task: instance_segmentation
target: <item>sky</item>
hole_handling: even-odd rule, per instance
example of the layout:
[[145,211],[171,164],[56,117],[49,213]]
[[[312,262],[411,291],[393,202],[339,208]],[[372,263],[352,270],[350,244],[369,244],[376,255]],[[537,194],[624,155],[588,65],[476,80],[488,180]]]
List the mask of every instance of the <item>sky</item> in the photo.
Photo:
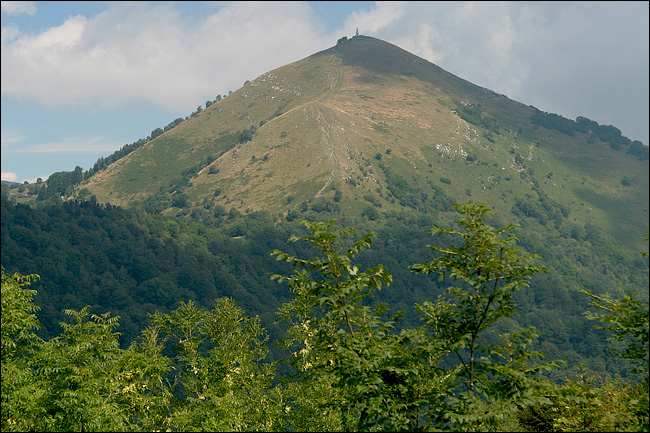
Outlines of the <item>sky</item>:
[[358,33],[387,41],[429,61],[466,80],[536,108],[572,119],[582,115],[603,125],[613,125],[629,138],[649,144],[649,2],[556,2],[424,1],[408,2],[324,1],[302,2],[205,2],[1,1],[1,179],[18,182],[44,180],[53,172],[92,168],[96,161],[181,117],[188,116],[207,101],[235,90],[266,72],[304,58],[335,45],[338,39]]

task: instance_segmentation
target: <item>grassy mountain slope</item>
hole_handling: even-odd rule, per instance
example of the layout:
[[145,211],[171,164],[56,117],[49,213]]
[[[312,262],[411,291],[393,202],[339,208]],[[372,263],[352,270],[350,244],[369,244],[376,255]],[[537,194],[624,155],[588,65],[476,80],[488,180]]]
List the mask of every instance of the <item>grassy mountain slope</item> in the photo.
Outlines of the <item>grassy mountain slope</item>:
[[91,177],[84,185],[99,201],[122,205],[148,202],[161,211],[172,214],[199,208],[234,208],[242,212],[267,210],[281,218],[294,208],[334,202],[349,214],[358,216],[370,207],[380,216],[386,212],[413,211],[432,212],[431,203],[443,198],[456,202],[471,200],[490,202],[504,222],[516,215],[535,219],[544,227],[549,221],[594,224],[623,244],[641,248],[641,238],[648,225],[648,164],[585,133],[566,134],[530,122],[538,110],[470,83],[391,44],[370,37],[358,36],[331,48],[265,74]]

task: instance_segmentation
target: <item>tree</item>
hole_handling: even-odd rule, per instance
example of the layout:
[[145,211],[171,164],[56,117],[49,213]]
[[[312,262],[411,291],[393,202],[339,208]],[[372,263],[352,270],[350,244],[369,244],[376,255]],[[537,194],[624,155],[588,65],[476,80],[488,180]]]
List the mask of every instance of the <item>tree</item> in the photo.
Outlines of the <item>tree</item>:
[[585,312],[586,317],[591,320],[598,320],[605,325],[597,327],[611,333],[610,341],[624,343],[622,348],[613,348],[610,352],[612,356],[630,360],[636,365],[633,372],[641,374],[647,383],[650,359],[649,358],[649,342],[650,338],[649,323],[649,310],[647,300],[640,300],[636,292],[629,292],[622,295],[619,293],[618,299],[613,298],[611,294],[597,295],[586,290],[581,291],[592,298],[590,305],[600,309],[600,312]]
[[1,358],[3,363],[20,356],[37,338],[32,331],[41,327],[36,315],[39,308],[32,302],[37,291],[22,288],[41,278],[36,274],[24,276],[18,274],[8,275],[2,266],[1,271],[1,313]]
[[10,197],[10,188],[8,184],[3,182],[1,184],[1,195],[2,199],[4,199],[8,200]]
[[[611,333],[610,342],[620,342],[624,344],[622,349],[614,349],[609,352],[613,356],[631,360],[636,366],[633,372],[642,375],[643,380],[647,385],[648,381],[650,358],[650,321],[649,304],[646,297],[641,300],[636,292],[627,292],[621,297],[619,292],[618,299],[614,299],[611,294],[597,295],[584,289],[582,292],[593,298],[589,304],[601,310],[600,312],[586,312],[585,316],[591,320],[600,320],[605,326],[598,327]],[[648,256],[649,252],[642,252],[641,256]],[[648,242],[649,237],[646,233],[644,241]]]
[[[648,415],[650,406],[648,397],[650,389],[650,320],[649,303],[646,296],[641,299],[635,291],[629,291],[623,294],[619,292],[616,297],[609,293],[598,295],[586,290],[581,291],[591,297],[590,305],[597,308],[596,312],[588,311],[584,315],[591,320],[599,320],[604,326],[597,327],[612,334],[609,340],[613,343],[613,347],[608,351],[611,356],[629,360],[635,365],[631,372],[638,374],[640,379],[635,386],[630,389],[626,389],[626,395],[621,400],[623,408],[618,410],[624,415],[629,414],[634,421],[628,424],[634,424],[638,431],[648,431],[650,425]],[[648,251],[641,254],[647,257]],[[647,233],[644,240],[648,241]],[[623,392],[619,390],[619,396]]]
[[373,221],[379,218],[379,214],[375,207],[373,206],[365,206],[364,211],[363,210],[362,215],[372,221]]
[[191,113],[190,117],[193,117],[197,115],[202,112],[203,109],[201,105],[199,105],[195,111]]
[[627,153],[638,157],[638,159],[643,161],[649,159],[649,150],[648,146],[644,145],[642,142],[635,140],[630,146]]
[[281,411],[284,407],[281,393],[271,389],[271,382],[275,374],[274,363],[263,363],[267,355],[265,330],[261,327],[259,317],[250,318],[229,298],[222,298],[217,300],[213,309],[209,311],[199,309],[193,302],[181,303],[180,307],[170,314],[157,313],[152,316],[153,332],[158,335],[158,340],[177,354],[175,360],[175,398],[171,406],[172,411],[169,425],[176,430],[185,431],[278,431],[281,418]]
[[2,272],[2,431],[154,431],[163,429],[178,431],[278,431],[283,417],[283,395],[280,389],[273,389],[271,382],[275,375],[274,363],[263,363],[267,353],[265,333],[258,318],[247,318],[231,299],[219,299],[211,311],[200,310],[193,303],[183,304],[171,314],[156,313],[152,317],[152,323],[127,350],[120,349],[118,343],[118,317],[90,314],[88,306],[78,310],[63,310],[73,323],[62,323],[64,333],[45,342],[32,335],[30,329],[37,325],[31,298],[35,293],[21,288],[33,277],[9,276]]
[[62,323],[64,330],[61,335],[43,343],[34,357],[34,366],[38,366],[36,374],[39,392],[36,402],[41,411],[34,419],[36,429],[40,431],[113,431],[121,428],[126,422],[125,414],[118,403],[117,398],[122,389],[119,382],[114,380],[118,361],[122,353],[118,343],[118,333],[114,331],[118,324],[119,317],[110,317],[110,313],[99,315],[89,314],[89,307],[84,307],[80,311],[64,310],[65,314],[72,319],[74,323]]
[[2,378],[1,385],[1,423],[2,431],[12,431],[29,430],[30,415],[37,409],[31,397],[39,391],[34,382],[34,374],[29,361],[34,346],[39,340],[33,331],[41,326],[35,314],[39,308],[32,302],[37,291],[23,288],[40,277],[36,275],[22,276],[18,274],[8,275],[2,266],[1,273],[1,371]]
[[393,278],[381,264],[362,272],[352,261],[357,253],[371,246],[372,232],[355,241],[345,242],[345,238],[358,235],[354,229],[331,230],[335,220],[325,223],[301,221],[311,232],[310,236],[291,236],[289,242],[306,241],[320,252],[321,256],[302,259],[274,249],[271,254],[292,265],[297,270],[290,276],[275,274],[272,279],[287,282],[294,296],[292,301],[283,305],[278,313],[283,320],[292,324],[284,344],[291,352],[290,363],[296,369],[288,388],[294,404],[290,430],[305,430],[362,431],[373,429],[392,431],[419,429],[422,421],[420,406],[425,404],[424,394],[420,388],[428,371],[420,353],[414,349],[418,340],[418,333],[414,331],[395,332],[394,325],[401,317],[398,313],[385,322],[381,317],[386,310],[385,304],[373,308],[364,304],[364,299],[371,296],[385,284],[389,285]]
[[176,193],[172,198],[172,206],[176,207],[181,209],[187,206],[189,200],[189,196],[185,193],[181,192],[180,193]]
[[162,128],[158,127],[152,131],[150,135],[149,140],[152,140],[156,138],[164,133],[164,131]]
[[636,292],[629,291],[624,294],[619,293],[615,296],[609,293],[598,295],[586,290],[581,290],[591,298],[590,305],[598,309],[594,311],[588,311],[584,313],[588,319],[600,321],[603,325],[596,328],[610,332],[611,347],[607,352],[612,356],[631,361],[634,366],[632,370],[640,380],[625,381],[620,378],[605,380],[587,375],[582,365],[577,380],[567,380],[563,385],[547,384],[546,393],[552,401],[552,405],[544,407],[538,406],[529,408],[521,414],[522,424],[537,431],[649,431],[649,361],[649,312],[647,294],[644,300],[638,296]]
[[174,360],[163,354],[164,346],[164,340],[160,336],[158,327],[152,325],[143,330],[141,334],[119,358],[116,363],[114,375],[111,379],[119,384],[120,392],[115,396],[115,400],[124,414],[124,430],[141,431],[153,431],[172,428],[170,414],[172,410],[173,392],[173,387],[170,383],[171,373],[174,369]]
[[[449,420],[451,428],[484,428],[484,423],[496,422],[495,418],[515,409],[514,403],[525,405],[548,400],[535,397],[532,390],[532,379],[540,370],[555,367],[554,363],[541,366],[528,366],[529,359],[543,355],[529,349],[537,333],[534,328],[514,330],[508,333],[497,334],[503,343],[499,344],[487,334],[499,320],[515,314],[514,293],[528,285],[528,278],[535,273],[547,271],[544,267],[529,264],[537,257],[512,248],[518,238],[512,232],[513,224],[497,230],[485,223],[490,211],[484,203],[465,203],[453,205],[462,217],[454,221],[458,229],[445,229],[435,226],[430,232],[435,235],[452,235],[460,238],[461,242],[446,246],[428,245],[432,250],[443,254],[424,263],[411,266],[412,271],[425,274],[437,273],[440,281],[461,284],[449,286],[436,303],[427,302],[416,306],[431,334],[431,344],[455,358],[458,363],[452,371],[464,385],[450,403],[451,412],[441,415]],[[491,410],[486,410],[485,402],[489,402]]]

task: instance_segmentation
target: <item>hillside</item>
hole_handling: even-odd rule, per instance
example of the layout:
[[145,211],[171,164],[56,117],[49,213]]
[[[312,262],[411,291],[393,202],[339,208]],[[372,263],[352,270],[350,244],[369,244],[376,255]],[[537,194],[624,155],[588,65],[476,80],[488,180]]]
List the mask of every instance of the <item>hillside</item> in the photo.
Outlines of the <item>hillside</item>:
[[513,210],[542,222],[566,219],[581,225],[592,223],[604,228],[609,236],[640,248],[640,240],[648,225],[648,163],[625,151],[627,146],[614,146],[595,137],[592,130],[568,134],[533,122],[538,110],[467,82],[385,41],[358,35],[331,48],[259,76],[236,91],[92,176],[82,185],[101,202],[127,206],[139,203],[166,213],[190,212],[194,209],[233,208],[244,213],[263,209],[281,217],[307,206],[331,209],[343,208],[347,214],[361,215],[366,209],[375,218],[387,212],[414,211],[432,212],[437,199],[485,201],[492,204],[501,218],[511,220]]
[[647,333],[649,276],[647,250],[649,183],[648,147],[623,137],[617,128],[580,117],[573,120],[529,106],[475,85],[387,42],[357,35],[319,53],[261,75],[234,92],[99,161],[90,171],[59,172],[34,185],[2,185],[0,231],[3,303],[2,425],[4,430],[114,430],[301,431],[648,431]]
[[298,220],[336,221],[337,227],[352,227],[377,234],[374,246],[359,257],[361,266],[385,265],[394,278],[390,288],[378,294],[376,301],[389,303],[391,311],[406,310],[403,326],[417,326],[414,304],[435,299],[450,283],[410,272],[410,265],[430,259],[431,251],[424,246],[438,241],[427,232],[435,225],[449,228],[456,216],[451,204],[472,201],[486,202],[493,211],[492,226],[518,223],[519,249],[540,255],[539,261],[550,273],[537,275],[516,298],[518,314],[506,327],[536,326],[542,334],[540,349],[550,357],[569,359],[571,369],[584,361],[591,370],[618,373],[622,367],[602,361],[606,338],[583,319],[589,300],[582,291],[634,290],[648,296],[648,261],[638,253],[648,250],[648,171],[647,147],[621,136],[617,129],[583,118],[572,120],[550,114],[472,84],[387,42],[357,35],[319,53],[259,76],[228,96],[120,150],[90,172],[59,172],[40,185],[3,186],[2,263],[7,272],[40,273],[35,301],[43,310],[44,335],[55,335],[64,316],[61,310],[91,305],[98,314],[110,311],[122,317],[123,344],[137,336],[153,311],[170,312],[188,298],[209,309],[218,297],[231,297],[249,314],[258,315],[274,338],[282,334],[275,312],[290,294],[268,278],[279,266],[268,254],[272,248],[285,249],[289,235],[302,233]]

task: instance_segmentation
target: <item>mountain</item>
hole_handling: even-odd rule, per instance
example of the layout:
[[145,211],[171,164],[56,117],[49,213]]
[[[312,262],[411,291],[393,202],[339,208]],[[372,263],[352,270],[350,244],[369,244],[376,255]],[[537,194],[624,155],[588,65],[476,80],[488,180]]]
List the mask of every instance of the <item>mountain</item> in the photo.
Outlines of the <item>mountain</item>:
[[392,311],[407,310],[403,326],[420,326],[413,305],[438,298],[448,282],[411,272],[410,266],[432,258],[426,244],[439,242],[427,232],[435,224],[447,229],[457,217],[451,204],[469,201],[485,201],[494,212],[491,224],[498,227],[517,222],[520,249],[540,255],[539,263],[550,270],[533,278],[529,287],[516,295],[518,316],[504,323],[502,331],[533,325],[542,333],[539,348],[552,359],[565,358],[573,368],[585,361],[593,371],[618,372],[622,367],[603,361],[606,336],[584,320],[590,299],[581,290],[597,293],[621,289],[648,295],[648,259],[639,255],[649,247],[642,239],[648,231],[648,147],[623,137],[617,128],[580,117],[575,120],[544,112],[468,82],[392,44],[367,36],[355,36],[319,53],[261,75],[234,92],[116,152],[84,174],[81,169],[53,174],[44,184],[2,186],[2,264],[8,273],[40,274],[42,279],[34,284],[46,334],[56,336],[63,309],[90,305],[99,315],[109,311],[119,316],[125,342],[140,334],[152,311],[168,312],[189,299],[208,309],[220,297],[231,297],[251,315],[258,315],[273,337],[283,334],[275,312],[291,296],[286,287],[269,280],[269,274],[292,272],[268,254],[274,248],[304,257],[314,253],[306,245],[286,242],[290,235],[303,233],[297,219],[317,221],[337,220],[337,227],[356,227],[360,233],[375,232],[374,246],[358,258],[362,269],[382,263],[393,276],[393,284],[378,294],[376,301],[388,303]]
[[194,209],[235,209],[241,212],[265,210],[282,217],[299,208],[345,209],[345,213],[379,218],[387,212],[414,211],[430,212],[436,200],[489,202],[503,219],[511,219],[512,213],[535,217],[543,224],[550,220],[568,218],[577,224],[594,223],[623,243],[639,246],[642,234],[648,231],[648,161],[630,152],[633,145],[615,128],[582,118],[574,121],[538,110],[468,82],[390,43],[366,36],[355,36],[319,53],[261,75],[244,86],[93,175],[80,188],[103,202],[126,206],[140,203],[158,211],[171,214]]

